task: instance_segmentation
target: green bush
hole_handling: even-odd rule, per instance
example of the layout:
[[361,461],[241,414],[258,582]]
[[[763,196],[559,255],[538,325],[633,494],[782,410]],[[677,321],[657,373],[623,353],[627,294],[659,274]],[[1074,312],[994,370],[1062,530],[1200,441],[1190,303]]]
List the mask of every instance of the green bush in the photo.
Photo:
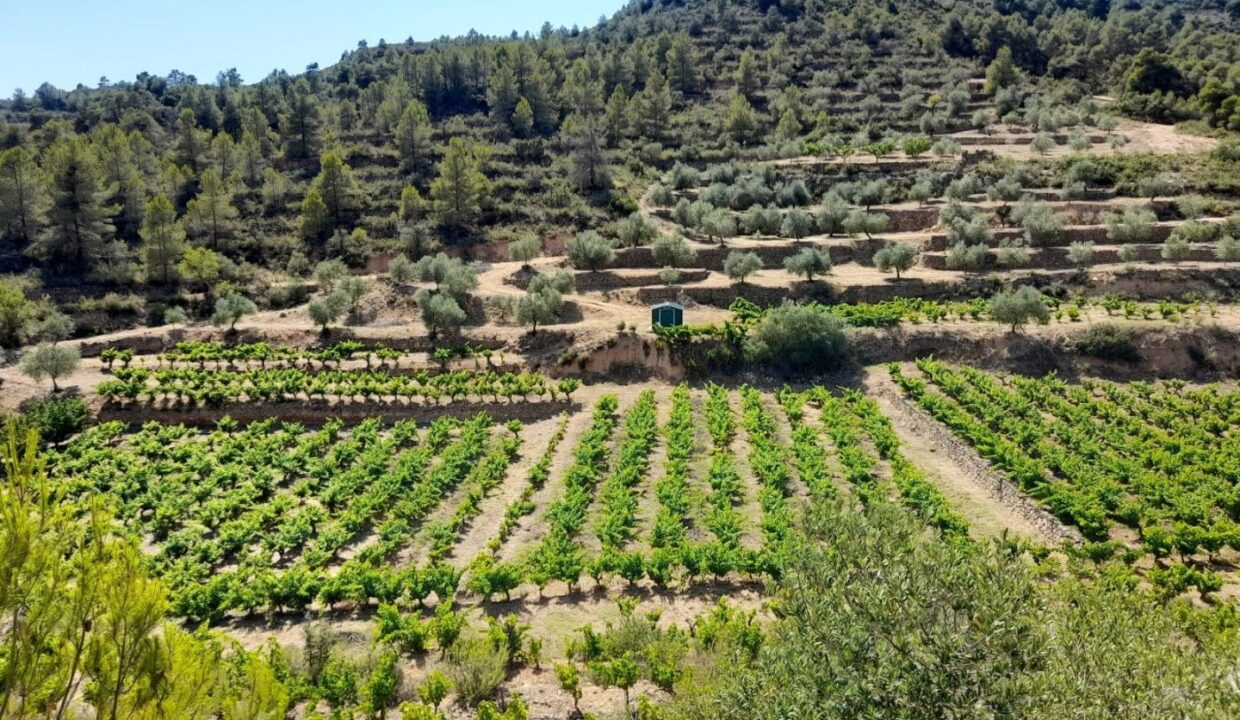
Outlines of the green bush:
[[31,403],[24,409],[24,418],[29,427],[38,431],[41,438],[48,442],[59,442],[82,430],[89,420],[90,415],[88,407],[82,399],[74,397],[38,400]]
[[803,372],[811,370],[829,370],[847,357],[851,339],[844,320],[812,307],[785,302],[782,306],[769,310],[750,332],[746,347],[746,354],[752,361],[764,363],[792,372]]
[[1100,323],[1085,330],[1072,339],[1071,346],[1084,355],[1106,360],[1114,360],[1132,363],[1140,361],[1141,356],[1134,342],[1131,330],[1112,323]]

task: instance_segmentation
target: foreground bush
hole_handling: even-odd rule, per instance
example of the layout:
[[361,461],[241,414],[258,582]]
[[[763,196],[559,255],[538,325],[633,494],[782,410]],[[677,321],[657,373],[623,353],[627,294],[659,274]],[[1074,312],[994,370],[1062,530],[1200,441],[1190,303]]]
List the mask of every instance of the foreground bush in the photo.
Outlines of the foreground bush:
[[828,371],[839,365],[847,356],[850,344],[850,335],[843,320],[816,308],[786,302],[780,306],[767,311],[750,332],[746,347],[746,356],[755,362],[766,363],[791,372]]
[[943,542],[925,533],[924,524],[907,511],[882,501],[859,510],[840,501],[822,502],[808,515],[804,537],[796,537],[776,600],[783,612],[753,666],[730,657],[683,684],[664,717],[684,719],[851,718],[863,717],[932,720],[943,718],[1107,719],[1111,718],[1230,717],[1235,712],[1236,694],[1230,680],[1240,653],[1233,613],[1162,606],[1126,582],[1099,577],[1042,584],[1026,559],[998,543]]
[[1071,344],[1081,354],[1106,360],[1115,360],[1132,363],[1140,361],[1141,356],[1133,340],[1133,334],[1131,330],[1112,323],[1099,323],[1082,332],[1072,339]]
[[41,439],[50,442],[59,442],[82,430],[89,420],[89,409],[82,399],[75,397],[39,400],[29,404],[23,411],[28,426],[37,431]]

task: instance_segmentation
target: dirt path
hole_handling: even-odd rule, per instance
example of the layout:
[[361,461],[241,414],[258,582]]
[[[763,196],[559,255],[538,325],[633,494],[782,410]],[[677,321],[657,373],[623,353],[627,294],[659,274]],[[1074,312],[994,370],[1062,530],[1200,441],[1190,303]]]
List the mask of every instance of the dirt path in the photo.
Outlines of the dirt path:
[[486,548],[487,544],[496,534],[509,506],[520,498],[528,484],[529,470],[541,459],[561,420],[557,417],[526,424],[522,432],[522,444],[518,460],[508,466],[503,483],[481,502],[480,513],[468,523],[449,554],[447,561],[458,569],[462,569]]
[[[901,442],[901,450],[908,459],[921,469],[969,524],[971,536],[982,538],[995,537],[1007,532],[1054,545],[1064,539],[1080,540],[1079,532],[1065,526],[995,472],[969,448],[964,447],[935,422],[908,404],[883,368],[870,368],[862,382],[866,394],[874,400],[890,420]],[[975,462],[964,462],[953,449],[963,449]]]
[[735,507],[742,521],[741,545],[749,549],[761,549],[764,543],[760,528],[763,513],[759,498],[761,485],[755,474],[749,459],[752,449],[749,436],[742,419],[743,413],[741,400],[738,392],[731,390],[728,395],[735,425],[735,431],[732,442],[733,464],[739,477],[742,490],[740,500]]

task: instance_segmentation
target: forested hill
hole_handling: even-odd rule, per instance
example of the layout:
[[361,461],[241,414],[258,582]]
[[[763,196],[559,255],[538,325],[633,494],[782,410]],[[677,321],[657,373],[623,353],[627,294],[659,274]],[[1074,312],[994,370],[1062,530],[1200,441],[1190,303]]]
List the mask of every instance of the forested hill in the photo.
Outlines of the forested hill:
[[[1240,48],[1235,32],[1240,1],[1114,3],[1097,0],[968,2],[815,0],[646,0],[629,4],[597,27],[581,30],[544,28],[537,37],[489,38],[472,35],[426,43],[382,41],[346,52],[336,65],[292,74],[280,70],[250,85],[231,70],[206,83],[178,72],[68,91],[46,85],[4,103],[0,128],[0,272],[39,271],[28,283],[81,285],[84,274],[96,289],[141,287],[167,295],[220,281],[258,291],[326,256],[339,256],[356,266],[383,249],[419,256],[437,245],[497,242],[528,232],[549,235],[591,227],[601,229],[635,209],[642,189],[673,164],[795,156],[815,147],[913,133],[929,135],[972,126],[977,79],[992,65],[1006,78],[995,104],[1007,118],[1036,117],[1047,108],[1103,93],[1116,95],[1122,112],[1160,120],[1200,119],[1207,126],[1240,129]],[[188,251],[190,273],[177,272]]]

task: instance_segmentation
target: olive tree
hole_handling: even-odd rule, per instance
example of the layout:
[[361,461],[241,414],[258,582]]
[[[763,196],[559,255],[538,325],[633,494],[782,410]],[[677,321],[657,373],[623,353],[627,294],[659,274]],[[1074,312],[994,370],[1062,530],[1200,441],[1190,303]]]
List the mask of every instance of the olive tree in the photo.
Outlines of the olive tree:
[[1167,173],[1158,173],[1158,174],[1142,178],[1137,183],[1137,191],[1140,196],[1147,197],[1152,201],[1160,196],[1164,197],[1173,195],[1178,192],[1178,187],[1173,176]]
[[849,203],[837,192],[832,191],[827,193],[819,210],[816,219],[819,231],[831,238],[838,233],[846,232],[846,221],[850,213]]
[[617,230],[617,236],[620,245],[626,247],[635,247],[647,244],[655,239],[658,234],[657,227],[649,220],[636,212],[631,214],[619,223]]
[[51,380],[53,392],[59,392],[58,380],[71,374],[80,364],[80,354],[77,348],[59,345],[44,341],[22,356],[19,365],[21,372],[37,382],[46,377]]
[[804,210],[794,209],[785,214],[780,230],[780,234],[795,240],[799,240],[811,234],[814,229],[814,221],[812,216]]
[[1215,249],[1215,258],[1221,261],[1231,261],[1240,260],[1240,240],[1231,236],[1224,236],[1217,243]]
[[323,334],[327,334],[329,326],[346,313],[349,303],[349,297],[343,292],[336,291],[329,294],[324,298],[311,301],[307,307],[307,311],[313,323],[318,326]]
[[1070,261],[1079,268],[1089,264],[1092,260],[1094,256],[1094,243],[1086,241],[1072,242],[1067,249],[1067,255]]
[[1046,246],[1054,244],[1062,232],[1064,223],[1063,216],[1053,212],[1050,206],[1042,201],[1027,199],[1020,202],[1014,209],[1012,213],[1012,219],[1024,229],[1026,242],[1031,246]]
[[894,271],[897,280],[901,279],[901,274],[912,268],[918,259],[919,253],[918,249],[911,245],[892,242],[874,254],[874,266],[883,272]]
[[754,252],[732,251],[724,260],[724,272],[731,279],[743,284],[747,278],[762,268],[763,263],[760,257]]
[[539,239],[533,235],[525,235],[512,241],[508,247],[508,254],[511,261],[520,262],[527,268],[530,262],[536,259],[541,255],[542,249]]
[[610,242],[594,231],[585,231],[578,234],[565,244],[565,251],[569,261],[575,269],[596,272],[610,265],[615,260],[615,252]]
[[988,309],[992,320],[1011,326],[1011,332],[1016,333],[1020,327],[1032,320],[1042,323],[1049,322],[1050,313],[1045,296],[1034,288],[1029,286],[1023,286],[1016,290],[1003,291],[994,295],[988,303]]
[[212,321],[217,326],[228,326],[228,332],[234,332],[236,323],[243,317],[257,311],[256,303],[237,293],[231,293],[216,300]]
[[988,251],[987,246],[979,244],[975,245],[968,245],[965,241],[960,241],[951,246],[945,256],[947,269],[974,272],[981,270],[984,266]]
[[454,297],[446,293],[432,293],[426,290],[421,290],[415,298],[420,311],[422,321],[427,328],[431,338],[435,338],[442,329],[452,332],[458,329],[465,323],[467,316]]
[[832,265],[829,254],[818,248],[805,247],[795,254],[786,258],[784,262],[785,269],[792,274],[804,276],[806,280],[812,282],[815,276],[830,273]]
[[1121,213],[1110,213],[1106,220],[1108,239],[1116,243],[1146,243],[1152,238],[1157,219],[1153,212],[1138,208],[1127,208]]
[[343,261],[336,259],[331,259],[320,262],[316,265],[313,275],[321,290],[325,292],[331,292],[337,282],[344,278],[349,273],[348,268]]
[[389,278],[393,283],[400,284],[406,284],[414,280],[417,275],[415,263],[409,260],[407,256],[402,253],[391,260],[388,265],[387,273]]
[[652,243],[651,250],[654,261],[662,266],[669,266],[675,268],[684,267],[696,259],[697,254],[682,235],[665,235],[658,238]]
[[698,224],[698,229],[710,239],[717,238],[722,246],[726,239],[733,237],[737,234],[737,223],[732,214],[722,209],[715,209],[708,212],[703,216]]
[[851,236],[863,233],[867,239],[872,239],[873,234],[880,233],[887,229],[889,217],[882,213],[868,213],[860,209],[856,209],[848,214],[843,223],[844,231]]

